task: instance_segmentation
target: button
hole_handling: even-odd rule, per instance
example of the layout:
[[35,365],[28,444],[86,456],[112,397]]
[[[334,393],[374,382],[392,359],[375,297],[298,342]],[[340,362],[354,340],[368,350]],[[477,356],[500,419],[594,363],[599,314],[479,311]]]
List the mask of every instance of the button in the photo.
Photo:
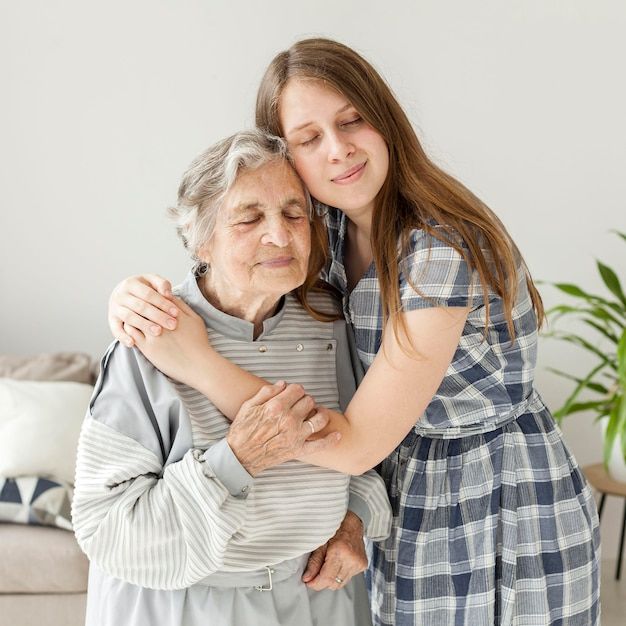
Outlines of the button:
[[296,350],[300,352],[303,351],[304,347],[303,344],[300,343],[296,345]]
[[265,346],[260,346],[258,350],[260,351],[258,352],[263,352],[261,353],[267,352],[267,347]]
[[247,493],[249,489],[249,487],[247,485],[243,487],[242,486],[241,491],[243,493]]
[[326,347],[327,352],[328,351],[331,351],[333,349],[333,345],[330,343],[328,343]]

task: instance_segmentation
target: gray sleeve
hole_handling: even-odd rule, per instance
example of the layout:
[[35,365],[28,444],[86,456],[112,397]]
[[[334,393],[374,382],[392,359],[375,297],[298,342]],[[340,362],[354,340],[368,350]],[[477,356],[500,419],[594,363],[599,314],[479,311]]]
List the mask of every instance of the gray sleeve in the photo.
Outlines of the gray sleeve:
[[[380,540],[389,535],[391,520],[391,511],[384,483],[373,469],[360,476],[352,476],[350,483],[348,509],[357,515],[362,521],[365,535],[373,540]],[[364,375],[364,369],[359,359],[351,327],[343,320],[336,320],[334,324],[334,336],[337,345],[336,366],[340,406],[344,412]]]
[[182,402],[166,377],[151,364],[137,348],[127,349],[116,341],[110,345],[101,362],[100,372],[89,407],[91,418],[132,439],[154,454],[164,466],[181,458],[192,446],[190,421]]
[[337,346],[336,355],[336,368],[339,397],[339,402],[342,412],[346,409],[355,392],[358,385],[363,377],[363,368],[357,354],[352,330],[344,319],[334,321],[333,334]]
[[246,498],[253,486],[254,479],[241,464],[227,442],[226,437],[214,445],[207,449],[201,457],[210,473],[218,479],[228,490],[232,496],[239,498]]
[[[101,377],[96,386],[87,417],[82,427],[77,454],[75,492],[71,508],[75,534],[80,546],[93,562],[110,575],[141,586],[162,589],[181,589],[189,586],[221,568],[230,540],[244,526],[248,513],[246,497],[233,497],[231,484],[227,485],[214,472],[201,451],[191,447],[190,419],[170,382],[138,352],[114,344],[104,357]],[[209,456],[217,467],[228,467],[228,447],[219,458],[219,449]]]

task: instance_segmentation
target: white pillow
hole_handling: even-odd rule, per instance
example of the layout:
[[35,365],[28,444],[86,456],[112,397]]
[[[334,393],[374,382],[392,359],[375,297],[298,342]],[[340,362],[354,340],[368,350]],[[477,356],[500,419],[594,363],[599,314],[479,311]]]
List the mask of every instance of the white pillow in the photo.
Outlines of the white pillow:
[[75,462],[79,433],[93,390],[91,385],[72,382],[38,382],[0,378],[0,477],[34,476],[55,478],[73,484],[75,473]]

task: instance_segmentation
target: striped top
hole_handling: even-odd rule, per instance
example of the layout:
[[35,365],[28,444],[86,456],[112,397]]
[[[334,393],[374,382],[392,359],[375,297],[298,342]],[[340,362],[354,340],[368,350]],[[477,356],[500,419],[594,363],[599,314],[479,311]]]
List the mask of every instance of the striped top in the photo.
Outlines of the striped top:
[[[200,392],[166,378],[139,353],[114,343],[103,359],[102,371],[80,436],[73,515],[75,534],[82,549],[106,574],[143,587],[163,589],[187,588],[217,571],[232,572],[254,570],[308,553],[333,536],[345,514],[348,504],[363,519],[367,536],[376,540],[387,536],[390,530],[390,511],[384,484],[374,471],[357,478],[294,460],[266,470],[253,479],[240,464],[224,439],[230,423]],[[219,353],[251,372],[272,381],[299,382],[317,402],[336,410],[344,406],[355,387],[354,377],[348,380],[351,364],[350,346],[344,321],[325,323],[313,320],[293,297],[287,294],[275,315],[265,321],[262,334],[254,341],[252,323],[225,314],[211,306],[201,294],[191,273],[177,292],[205,320],[210,341]],[[331,306],[330,296],[319,294],[316,305]]]

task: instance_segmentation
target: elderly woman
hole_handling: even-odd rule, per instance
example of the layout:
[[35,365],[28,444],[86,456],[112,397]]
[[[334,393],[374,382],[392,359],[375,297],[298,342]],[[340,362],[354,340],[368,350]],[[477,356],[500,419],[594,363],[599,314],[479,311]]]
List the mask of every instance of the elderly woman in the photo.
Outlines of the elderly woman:
[[[263,392],[277,406],[294,407],[271,426],[274,435],[268,443],[267,420],[257,432],[249,420],[231,425],[219,408],[194,389],[170,379],[138,351],[114,343],[106,354],[79,443],[73,517],[77,541],[91,560],[87,625],[106,626],[157,624],[165,626],[368,624],[369,611],[360,576],[344,582],[353,572],[335,572],[336,590],[313,591],[301,581],[309,553],[333,537],[349,508],[362,520],[366,537],[382,539],[390,532],[390,510],[383,482],[373,471],[357,478],[288,458],[295,444],[310,453],[332,445],[335,435],[315,435],[327,424],[315,409],[316,403],[334,409],[344,408],[355,388],[350,340],[331,296],[314,286],[324,258],[323,226],[312,212],[308,196],[287,158],[283,141],[253,130],[237,134],[210,148],[193,163],[180,186],[178,206],[174,210],[181,236],[198,262],[177,291],[183,311],[199,314],[207,325],[202,337],[235,364],[278,383]],[[154,341],[169,342],[168,333]]]

